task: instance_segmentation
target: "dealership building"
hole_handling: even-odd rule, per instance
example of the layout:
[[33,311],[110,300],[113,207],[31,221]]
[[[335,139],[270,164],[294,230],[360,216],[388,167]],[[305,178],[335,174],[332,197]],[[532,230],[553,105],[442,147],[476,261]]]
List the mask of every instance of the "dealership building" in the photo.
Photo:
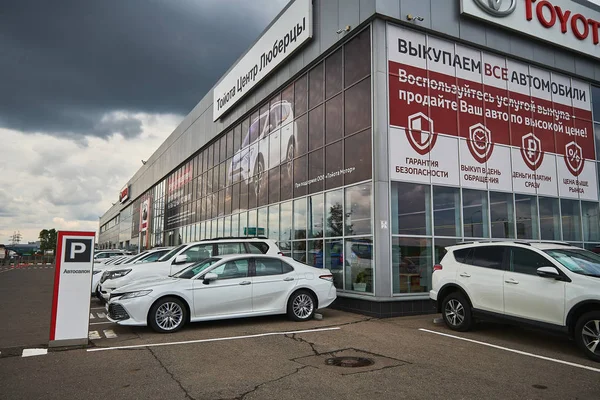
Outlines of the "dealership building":
[[446,246],[463,241],[508,239],[569,242],[589,249],[600,245],[599,207],[600,115],[600,0],[293,0],[205,96],[124,187],[118,202],[100,218],[100,248],[170,246],[223,236],[265,236],[277,241],[283,252],[307,264],[331,269],[339,292],[335,307],[377,316],[407,315],[427,312],[433,265],[442,258]]

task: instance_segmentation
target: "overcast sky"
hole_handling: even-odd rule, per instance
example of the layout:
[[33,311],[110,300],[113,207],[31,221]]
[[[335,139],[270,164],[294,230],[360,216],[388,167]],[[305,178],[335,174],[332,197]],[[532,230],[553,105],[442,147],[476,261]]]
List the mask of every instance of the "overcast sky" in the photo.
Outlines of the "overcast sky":
[[0,0],[0,243],[7,243],[13,231],[20,231],[24,242],[37,240],[38,232],[43,228],[97,230],[99,217],[117,200],[119,190],[172,131],[239,56],[244,52],[289,0],[66,0],[47,1],[19,0]]

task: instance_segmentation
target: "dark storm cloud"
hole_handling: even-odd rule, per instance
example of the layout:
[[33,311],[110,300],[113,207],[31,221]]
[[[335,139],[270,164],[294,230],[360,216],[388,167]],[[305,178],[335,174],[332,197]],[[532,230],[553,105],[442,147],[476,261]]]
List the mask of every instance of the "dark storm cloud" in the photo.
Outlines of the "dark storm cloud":
[[253,41],[288,0],[59,0],[55,1],[3,0],[0,9],[0,79],[2,90],[0,98],[0,126],[25,132],[43,132],[63,137],[80,138],[84,135],[106,137],[119,132],[126,137],[134,137],[140,133],[142,122],[134,117],[114,117],[113,111],[187,114],[225,71]]

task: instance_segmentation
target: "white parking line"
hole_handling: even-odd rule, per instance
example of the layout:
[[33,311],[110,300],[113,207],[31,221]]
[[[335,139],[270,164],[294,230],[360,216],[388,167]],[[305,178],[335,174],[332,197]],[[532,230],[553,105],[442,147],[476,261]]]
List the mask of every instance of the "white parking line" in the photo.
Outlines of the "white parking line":
[[89,332],[88,336],[90,340],[100,339],[101,338],[99,332],[97,331],[89,331]]
[[93,313],[90,313],[90,317],[89,315],[90,320],[93,319],[95,319],[95,317]]
[[111,338],[115,338],[117,337],[117,333],[116,335],[113,330],[104,330],[103,332],[106,338],[110,339]]
[[163,343],[145,344],[141,345],[121,346],[98,348],[88,349],[87,352],[126,349],[148,347],[154,347],[174,345],[189,344],[209,342],[232,340],[250,338],[280,335],[297,334],[303,333],[320,332],[336,330],[340,330],[340,327],[334,327],[330,328],[322,328],[296,331],[278,332],[273,332],[260,334],[240,336],[217,338],[195,340],[187,341]]
[[113,324],[113,322],[109,321],[104,321],[106,322],[101,322],[91,323],[89,324],[90,326],[93,325],[110,324]]
[[102,319],[106,318],[106,314],[104,313],[97,313],[98,318]]
[[91,310],[99,310],[97,309],[105,310],[105,307],[92,307]]
[[444,333],[421,328],[418,330],[425,332],[431,333],[443,336],[465,341],[482,345],[502,350],[519,354],[527,356],[557,363],[571,366],[588,370],[600,373],[600,369],[578,364],[543,356],[521,351],[487,343]]
[[47,349],[33,348],[31,349],[24,349],[23,348],[22,357],[26,357],[42,355],[46,355],[48,351]]

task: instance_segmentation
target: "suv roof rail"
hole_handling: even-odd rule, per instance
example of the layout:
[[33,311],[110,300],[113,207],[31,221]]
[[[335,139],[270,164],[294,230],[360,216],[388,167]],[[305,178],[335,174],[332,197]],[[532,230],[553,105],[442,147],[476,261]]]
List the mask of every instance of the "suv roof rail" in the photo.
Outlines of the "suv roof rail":
[[534,241],[530,243],[553,244],[555,244],[569,246],[571,246],[572,247],[576,245],[567,242],[561,241]]
[[494,243],[509,242],[514,243],[531,246],[531,243],[526,241],[515,240],[505,239],[487,239],[485,240],[465,241],[454,244],[453,246],[459,245],[463,245],[481,243]]
[[248,237],[243,236],[237,237],[232,236],[230,237],[220,237],[209,239],[204,239],[200,240],[201,242],[208,241],[228,240],[237,240],[244,239],[242,240],[253,239],[260,239],[265,240],[269,239],[265,236],[246,236]]

